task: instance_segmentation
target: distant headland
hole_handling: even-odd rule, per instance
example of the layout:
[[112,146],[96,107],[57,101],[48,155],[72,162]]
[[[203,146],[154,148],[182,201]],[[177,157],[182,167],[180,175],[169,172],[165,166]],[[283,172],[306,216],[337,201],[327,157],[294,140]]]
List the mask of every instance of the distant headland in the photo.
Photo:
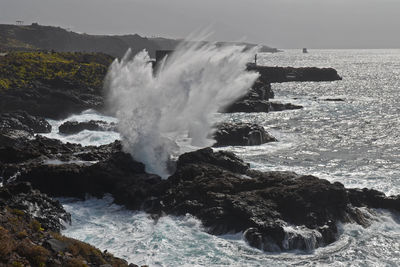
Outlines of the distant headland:
[[[178,39],[171,39],[159,37],[143,37],[137,34],[121,35],[92,35],[84,33],[73,32],[60,27],[39,25],[37,22],[30,25],[22,25],[0,24],[0,52],[11,51],[44,51],[52,50],[58,52],[101,52],[116,57],[122,57],[129,47],[133,53],[146,49],[152,57],[156,50],[174,50],[182,40]],[[261,44],[260,49],[261,52],[279,52],[278,49],[269,47]],[[249,47],[253,47],[257,44],[245,43],[236,43]],[[217,45],[227,44],[225,43],[217,43]]]

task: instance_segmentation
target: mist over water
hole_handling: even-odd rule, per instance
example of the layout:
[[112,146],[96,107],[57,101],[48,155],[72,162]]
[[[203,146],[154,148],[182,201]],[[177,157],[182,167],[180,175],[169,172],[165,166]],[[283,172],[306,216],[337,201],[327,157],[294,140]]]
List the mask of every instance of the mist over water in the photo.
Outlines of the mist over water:
[[167,164],[171,157],[180,153],[180,149],[176,142],[178,137],[187,134],[190,139],[190,144],[197,147],[201,147],[211,145],[213,141],[208,138],[213,131],[213,115],[218,111],[246,93],[258,77],[256,73],[245,71],[246,65],[256,53],[256,49],[246,50],[240,46],[229,46],[219,47],[201,42],[186,42],[159,64],[158,71],[154,73],[148,52],[143,51],[132,58],[129,50],[122,60],[115,60],[111,66],[107,78],[107,100],[111,111],[119,121],[118,128],[122,141],[123,149],[136,159],[146,165],[146,171],[157,174],[164,177],[168,175]]

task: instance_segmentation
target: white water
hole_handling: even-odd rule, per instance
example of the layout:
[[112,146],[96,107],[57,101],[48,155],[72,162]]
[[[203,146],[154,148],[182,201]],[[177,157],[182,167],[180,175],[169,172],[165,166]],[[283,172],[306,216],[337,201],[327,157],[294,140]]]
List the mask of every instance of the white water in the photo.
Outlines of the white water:
[[[338,241],[328,246],[309,252],[295,251],[288,253],[265,253],[248,246],[242,238],[242,234],[215,236],[207,234],[199,221],[191,216],[180,217],[164,216],[157,223],[142,212],[134,212],[126,210],[120,206],[113,204],[110,196],[101,200],[97,199],[91,199],[84,201],[76,201],[68,199],[62,199],[65,209],[72,214],[72,226],[68,227],[62,234],[90,243],[103,250],[107,249],[108,251],[133,263],[141,265],[160,266],[294,266],[397,266],[400,261],[400,216],[379,210],[373,215],[376,220],[370,227],[365,229],[358,225],[352,224],[338,225],[342,233]],[[288,233],[295,233],[304,234],[304,230],[295,228],[287,229]],[[305,235],[310,235],[310,243],[315,242],[313,235],[309,230]]]
[[118,129],[121,135],[124,150],[132,155],[136,160],[145,163],[147,171],[165,177],[169,174],[167,166],[169,160],[172,156],[180,153],[180,148],[176,142],[182,134],[187,134],[191,140],[191,146],[204,147],[213,144],[208,139],[213,130],[213,116],[219,110],[245,94],[259,75],[245,71],[246,64],[254,54],[255,50],[243,51],[243,47],[237,46],[218,47],[210,44],[201,44],[193,42],[179,47],[158,67],[157,73],[153,74],[153,69],[147,52],[143,51],[132,58],[129,51],[121,61],[115,60],[110,68],[107,79],[108,94],[107,98],[110,109],[119,120]]
[[[306,174],[312,174],[329,180],[343,183],[349,187],[366,187],[378,189],[388,194],[400,194],[399,130],[398,105],[400,93],[400,51],[310,51],[305,57],[301,52],[293,51],[273,55],[267,54],[258,58],[273,65],[322,66],[334,66],[344,77],[344,81],[321,83],[286,83],[272,85],[277,97],[285,101],[305,105],[303,110],[258,114],[224,114],[217,117],[222,120],[252,122],[261,124],[281,142],[252,147],[231,147],[225,148],[237,153],[258,170],[290,170]],[[152,266],[332,266],[400,266],[400,216],[383,210],[374,211],[370,216],[376,220],[367,228],[352,224],[339,225],[342,233],[338,241],[326,247],[307,252],[295,251],[288,253],[265,253],[250,247],[243,241],[240,234],[219,237],[206,234],[199,221],[191,217],[164,217],[155,224],[146,214],[132,212],[113,204],[109,197],[102,200],[90,199],[86,201],[63,200],[64,207],[72,214],[72,225],[64,231],[66,235],[86,241],[100,248],[105,249],[136,264],[148,264]],[[98,114],[87,113],[74,117],[78,120],[100,119]],[[287,233],[312,234],[295,227],[288,227]],[[345,102],[325,102],[320,99],[341,96]],[[98,140],[114,139],[111,132],[102,132],[103,137]],[[310,234],[310,245],[315,241]]]
[[40,134],[47,137],[61,140],[62,142],[77,143],[87,146],[92,145],[97,146],[111,143],[115,141],[120,139],[119,133],[111,131],[105,133],[101,131],[91,131],[85,130],[77,134],[71,135],[66,135],[58,132],[58,127],[66,121],[72,121],[83,122],[93,120],[99,120],[104,121],[108,123],[116,123],[118,119],[108,116],[102,115],[92,110],[88,110],[80,114],[74,115],[70,117],[63,120],[54,120],[48,119],[48,121],[52,127],[52,131],[47,134]]

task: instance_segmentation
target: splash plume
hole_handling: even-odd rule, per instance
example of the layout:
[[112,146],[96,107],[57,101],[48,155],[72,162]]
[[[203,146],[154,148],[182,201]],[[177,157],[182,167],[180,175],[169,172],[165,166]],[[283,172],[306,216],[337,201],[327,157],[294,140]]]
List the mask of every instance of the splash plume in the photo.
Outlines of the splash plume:
[[236,46],[228,46],[220,47],[202,42],[186,42],[179,47],[159,67],[157,73],[154,74],[148,53],[144,50],[132,58],[130,51],[120,60],[115,60],[111,66],[107,78],[107,99],[110,109],[119,120],[118,129],[122,138],[123,149],[132,155],[135,159],[144,163],[147,171],[164,176],[168,175],[167,164],[172,155],[179,153],[179,149],[175,142],[178,137],[187,134],[191,139],[191,145],[199,147],[210,145],[208,138],[213,130],[212,115],[246,93],[257,78],[258,74],[245,71],[246,64],[254,54],[255,50],[244,51],[244,47]]

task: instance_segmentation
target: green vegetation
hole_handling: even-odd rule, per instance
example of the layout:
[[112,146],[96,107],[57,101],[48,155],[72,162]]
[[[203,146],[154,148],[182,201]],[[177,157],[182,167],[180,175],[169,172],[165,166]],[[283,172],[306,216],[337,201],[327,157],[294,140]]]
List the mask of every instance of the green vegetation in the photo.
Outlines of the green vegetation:
[[[88,244],[42,228],[41,224],[37,221],[30,217],[30,215],[20,210],[0,207],[0,266],[12,266],[16,267],[25,266],[36,266],[40,267],[51,266],[81,267],[94,266],[99,266],[103,264],[109,264],[114,267],[124,267],[128,265],[126,261],[116,258],[110,253],[103,252]],[[66,246],[64,251],[55,251],[43,243],[50,239],[56,239]]]
[[12,52],[4,56],[0,56],[0,91],[5,89],[16,88],[33,88],[44,84],[51,87],[85,89],[92,89],[97,90],[102,88],[102,84],[108,68],[114,57],[99,53],[41,52]]

